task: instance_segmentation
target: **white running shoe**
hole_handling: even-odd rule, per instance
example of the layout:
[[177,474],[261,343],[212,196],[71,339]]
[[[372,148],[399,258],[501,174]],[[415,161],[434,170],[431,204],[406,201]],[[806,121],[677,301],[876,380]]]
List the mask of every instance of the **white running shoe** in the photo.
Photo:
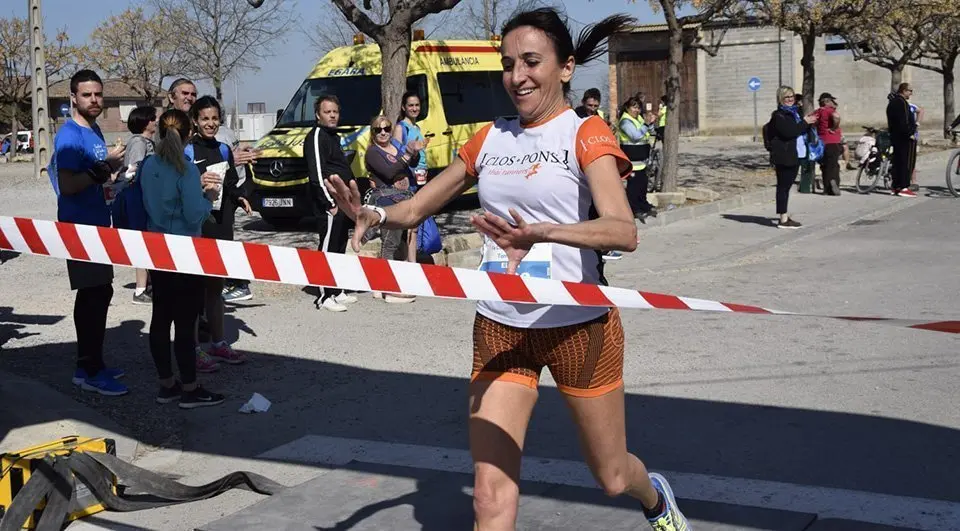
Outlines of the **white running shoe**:
[[356,303],[359,299],[355,296],[346,292],[342,292],[334,298],[336,302],[343,305],[352,304]]
[[344,305],[336,301],[334,297],[330,297],[323,301],[320,306],[322,308],[332,312],[345,312],[348,308]]

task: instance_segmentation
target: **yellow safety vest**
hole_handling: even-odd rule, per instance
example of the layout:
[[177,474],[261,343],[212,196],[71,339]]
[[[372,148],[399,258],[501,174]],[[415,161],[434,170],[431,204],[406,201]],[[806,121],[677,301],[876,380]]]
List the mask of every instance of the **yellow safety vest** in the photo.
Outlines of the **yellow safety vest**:
[[659,108],[659,113],[658,127],[666,127],[667,112],[668,110],[666,106],[661,104]]
[[607,119],[606,115],[603,110],[599,109],[598,110],[597,112],[599,117],[605,121],[607,121]]
[[[651,136],[648,130],[643,139],[637,142],[632,141],[623,131],[623,127],[618,127],[617,136],[621,145],[642,145],[647,143],[651,143]],[[634,125],[638,131],[642,130],[645,126],[642,121],[625,112],[621,117],[619,123],[621,123],[626,120]],[[632,161],[633,169],[635,171],[646,169],[646,162]]]

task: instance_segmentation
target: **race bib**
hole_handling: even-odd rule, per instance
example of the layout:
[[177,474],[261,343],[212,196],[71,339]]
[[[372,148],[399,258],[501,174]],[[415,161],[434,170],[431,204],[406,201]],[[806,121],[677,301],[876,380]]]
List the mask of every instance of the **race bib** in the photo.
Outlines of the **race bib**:
[[[550,279],[552,271],[552,243],[539,243],[534,245],[520,263],[517,269],[517,274],[523,277],[529,277]],[[484,237],[481,263],[478,269],[488,272],[503,273],[507,272],[508,259],[505,251],[488,238]]]

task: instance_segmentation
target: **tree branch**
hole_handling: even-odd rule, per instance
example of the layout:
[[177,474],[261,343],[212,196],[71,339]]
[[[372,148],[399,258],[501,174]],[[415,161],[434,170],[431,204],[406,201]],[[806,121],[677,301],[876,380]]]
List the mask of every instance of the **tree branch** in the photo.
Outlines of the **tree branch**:
[[361,31],[369,36],[378,42],[384,37],[383,26],[374,22],[368,15],[361,10],[350,0],[332,0],[349,22]]

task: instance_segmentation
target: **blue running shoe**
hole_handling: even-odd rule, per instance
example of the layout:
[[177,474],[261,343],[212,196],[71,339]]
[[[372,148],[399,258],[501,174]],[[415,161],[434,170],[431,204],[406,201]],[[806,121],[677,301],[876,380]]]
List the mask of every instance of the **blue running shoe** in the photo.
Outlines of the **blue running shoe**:
[[[72,378],[72,383],[78,386],[82,385],[84,381],[89,378],[89,376],[84,369],[77,368]],[[106,368],[102,370],[106,372],[106,374],[115,379],[122,378],[125,374],[125,370],[118,368]]]
[[127,387],[110,376],[106,370],[102,370],[94,376],[86,379],[81,385],[81,389],[85,391],[97,392],[102,395],[109,396],[121,396],[127,394],[129,391]]
[[686,518],[680,511],[678,507],[672,490],[668,482],[662,475],[652,472],[649,476],[654,488],[660,492],[664,500],[664,510],[662,514],[656,517],[648,519],[651,527],[654,531],[693,531]]

